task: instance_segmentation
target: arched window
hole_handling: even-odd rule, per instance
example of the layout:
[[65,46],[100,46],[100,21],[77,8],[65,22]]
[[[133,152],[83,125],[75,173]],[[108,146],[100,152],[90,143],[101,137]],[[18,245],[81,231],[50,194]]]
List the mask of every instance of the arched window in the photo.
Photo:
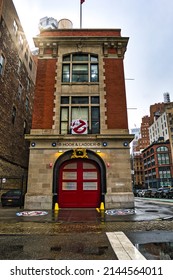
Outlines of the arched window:
[[3,75],[4,71],[5,63],[5,56],[4,55],[0,53],[0,75]]
[[16,108],[17,107],[13,106],[12,113],[12,123],[14,124],[15,123],[16,115]]
[[162,146],[157,148],[157,152],[161,152],[168,151],[168,148],[166,146]]
[[99,81],[98,64],[98,55],[91,54],[85,53],[75,53],[71,54],[65,55],[63,56],[62,73],[62,82],[65,83],[75,83],[92,82],[94,83]]

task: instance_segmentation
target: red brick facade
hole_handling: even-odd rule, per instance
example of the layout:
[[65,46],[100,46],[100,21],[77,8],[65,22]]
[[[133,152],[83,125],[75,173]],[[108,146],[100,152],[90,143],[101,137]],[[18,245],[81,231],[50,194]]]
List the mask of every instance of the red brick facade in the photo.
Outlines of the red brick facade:
[[[25,208],[30,209],[51,209],[57,201],[61,207],[92,207],[97,208],[103,200],[106,208],[121,208],[134,207],[134,197],[132,191],[132,187],[130,163],[130,143],[133,137],[128,130],[124,72],[123,60],[128,41],[127,37],[121,37],[119,29],[58,29],[43,31],[34,40],[36,46],[39,50],[32,129],[30,135],[25,136],[30,142],[30,163],[27,195],[25,199]],[[90,202],[96,197],[98,198],[91,206]]]
[[33,117],[32,128],[35,129],[51,129],[53,124],[53,114],[54,98],[54,94],[55,88],[54,90],[55,83],[56,59],[52,59],[48,60],[43,59],[38,61],[38,74],[36,80],[35,100],[34,107]]
[[128,127],[127,118],[126,101],[125,90],[124,77],[123,60],[121,59],[104,59],[105,65],[105,88],[107,95],[106,93],[107,120],[108,129],[127,129]]
[[[104,77],[104,88],[106,92],[105,101],[106,110],[105,117],[108,129],[128,129],[126,99],[125,86],[124,71],[123,60],[128,38],[122,38],[119,29],[101,30],[79,30],[63,30],[45,31],[40,33],[40,39],[43,38],[49,42],[47,47],[44,43],[40,48],[40,52],[42,56],[48,55],[56,57],[56,51],[54,52],[53,48],[50,48],[50,42],[62,41],[66,40],[67,42],[72,40],[77,43],[80,38],[88,36],[88,45],[98,40],[102,42],[104,54],[103,60],[105,76]],[[44,59],[38,59],[38,66],[35,96],[35,103],[32,127],[34,129],[51,129],[53,124],[53,111],[54,91],[56,71],[56,64],[58,58]],[[111,43],[104,45],[103,37],[109,40],[121,40],[121,43]],[[113,58],[107,57],[113,55]],[[39,48],[39,40],[37,43]]]

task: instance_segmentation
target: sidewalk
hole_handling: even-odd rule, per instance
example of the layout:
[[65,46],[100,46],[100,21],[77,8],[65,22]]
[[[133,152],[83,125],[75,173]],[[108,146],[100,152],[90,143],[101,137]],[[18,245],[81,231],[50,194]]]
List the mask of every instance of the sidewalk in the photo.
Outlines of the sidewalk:
[[[67,246],[69,238],[73,238],[73,242],[80,243],[80,244],[86,254],[90,249],[91,253],[104,249],[105,251],[111,252],[110,245],[115,254],[115,258],[124,260],[127,259],[145,259],[139,252],[133,244],[136,244],[137,232],[146,235],[142,237],[146,239],[148,238],[146,233],[162,232],[162,237],[166,232],[170,233],[173,229],[173,225],[172,221],[173,217],[172,209],[173,203],[169,207],[165,207],[164,204],[154,205],[149,201],[141,201],[137,199],[135,211],[128,210],[124,211],[115,209],[102,211],[94,209],[59,209],[58,211],[50,210],[46,211],[45,215],[39,216],[17,216],[17,213],[23,212],[33,214],[34,211],[29,211],[17,208],[0,208],[0,240],[5,236],[5,240],[9,240],[6,245],[13,246],[13,240],[17,240],[16,246],[20,247],[27,248],[28,256],[32,255],[31,247],[33,244],[33,251],[38,246],[38,252],[33,253],[34,258],[38,258],[42,252],[40,252],[40,245],[46,250],[45,245],[51,247],[46,249],[54,248],[58,240],[58,246],[60,246],[62,254]],[[51,246],[42,243],[44,239],[48,242],[52,242]],[[76,236],[81,236],[85,242],[81,245],[82,239],[79,240]],[[105,257],[109,258],[113,256],[105,253]],[[131,236],[133,243],[126,237]],[[61,254],[55,252],[55,255],[58,259],[58,254]],[[25,241],[29,242],[27,246],[25,246]],[[69,257],[68,251],[64,253]],[[92,237],[90,243],[88,237]],[[96,254],[95,258],[98,258],[98,254]],[[99,250],[96,246],[99,244]],[[86,240],[88,240],[87,246],[86,244]],[[86,258],[85,254],[82,258]],[[107,242],[105,238],[107,235]],[[21,251],[21,258],[23,256]],[[78,255],[72,255],[78,257]]]
[[[114,222],[139,222],[159,220],[169,220],[173,219],[173,213],[171,207],[173,204],[173,200],[169,200],[165,201],[160,200],[158,204],[151,204],[150,200],[147,199],[145,200],[136,199],[135,205],[135,209],[112,209],[108,210],[92,209],[88,208],[82,209],[77,208],[66,209],[64,208],[57,211],[53,210],[41,210],[39,209],[31,210],[16,208],[0,208],[0,223],[3,222],[13,223],[24,222],[52,223],[64,224],[65,223],[97,223],[95,224]],[[47,212],[44,215],[37,215],[37,211]],[[164,204],[169,204],[170,208],[166,208]],[[18,215],[22,214],[22,216],[16,216]],[[154,201],[151,202],[154,203]]]

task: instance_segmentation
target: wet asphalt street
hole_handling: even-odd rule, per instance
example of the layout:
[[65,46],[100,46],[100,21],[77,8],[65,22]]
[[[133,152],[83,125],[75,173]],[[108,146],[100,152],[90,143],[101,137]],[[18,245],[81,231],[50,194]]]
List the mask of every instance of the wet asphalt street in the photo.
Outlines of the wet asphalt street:
[[[150,248],[153,248],[155,255],[148,253],[146,255],[148,259],[157,259],[158,247],[156,251],[156,246],[152,247],[150,243],[158,245],[165,242],[170,244],[168,251],[170,251],[170,247],[173,243],[173,201],[153,201],[146,199],[136,199],[134,213],[111,211],[107,213],[104,211],[99,212],[94,209],[80,210],[61,209],[58,211],[49,211],[45,216],[26,216],[18,217],[15,213],[24,211],[23,209],[15,208],[0,208],[0,259],[41,260],[48,259],[53,260],[60,259],[74,260],[78,259],[93,260],[117,260],[116,254],[112,248],[105,232],[116,232],[123,231],[133,244],[143,252],[147,249],[139,246],[150,244]],[[163,253],[161,258],[165,259],[165,253]]]

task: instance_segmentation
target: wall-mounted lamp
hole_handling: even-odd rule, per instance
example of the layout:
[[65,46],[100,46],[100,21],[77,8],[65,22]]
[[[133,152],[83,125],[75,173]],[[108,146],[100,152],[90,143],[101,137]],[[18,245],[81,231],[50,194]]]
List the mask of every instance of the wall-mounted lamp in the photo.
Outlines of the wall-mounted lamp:
[[36,143],[34,142],[32,142],[31,145],[33,147],[35,147]]
[[110,167],[110,163],[108,161],[107,166],[108,167]]
[[53,167],[53,163],[51,161],[49,164],[50,169],[51,168]]
[[101,153],[101,151],[99,150],[95,151],[98,153]]
[[102,144],[105,148],[107,146],[107,142],[103,142]]
[[123,144],[124,147],[127,147],[129,144],[126,140]]
[[56,147],[57,143],[56,145],[56,142],[52,142],[52,147]]
[[59,154],[60,153],[64,152],[62,150],[58,150]]

